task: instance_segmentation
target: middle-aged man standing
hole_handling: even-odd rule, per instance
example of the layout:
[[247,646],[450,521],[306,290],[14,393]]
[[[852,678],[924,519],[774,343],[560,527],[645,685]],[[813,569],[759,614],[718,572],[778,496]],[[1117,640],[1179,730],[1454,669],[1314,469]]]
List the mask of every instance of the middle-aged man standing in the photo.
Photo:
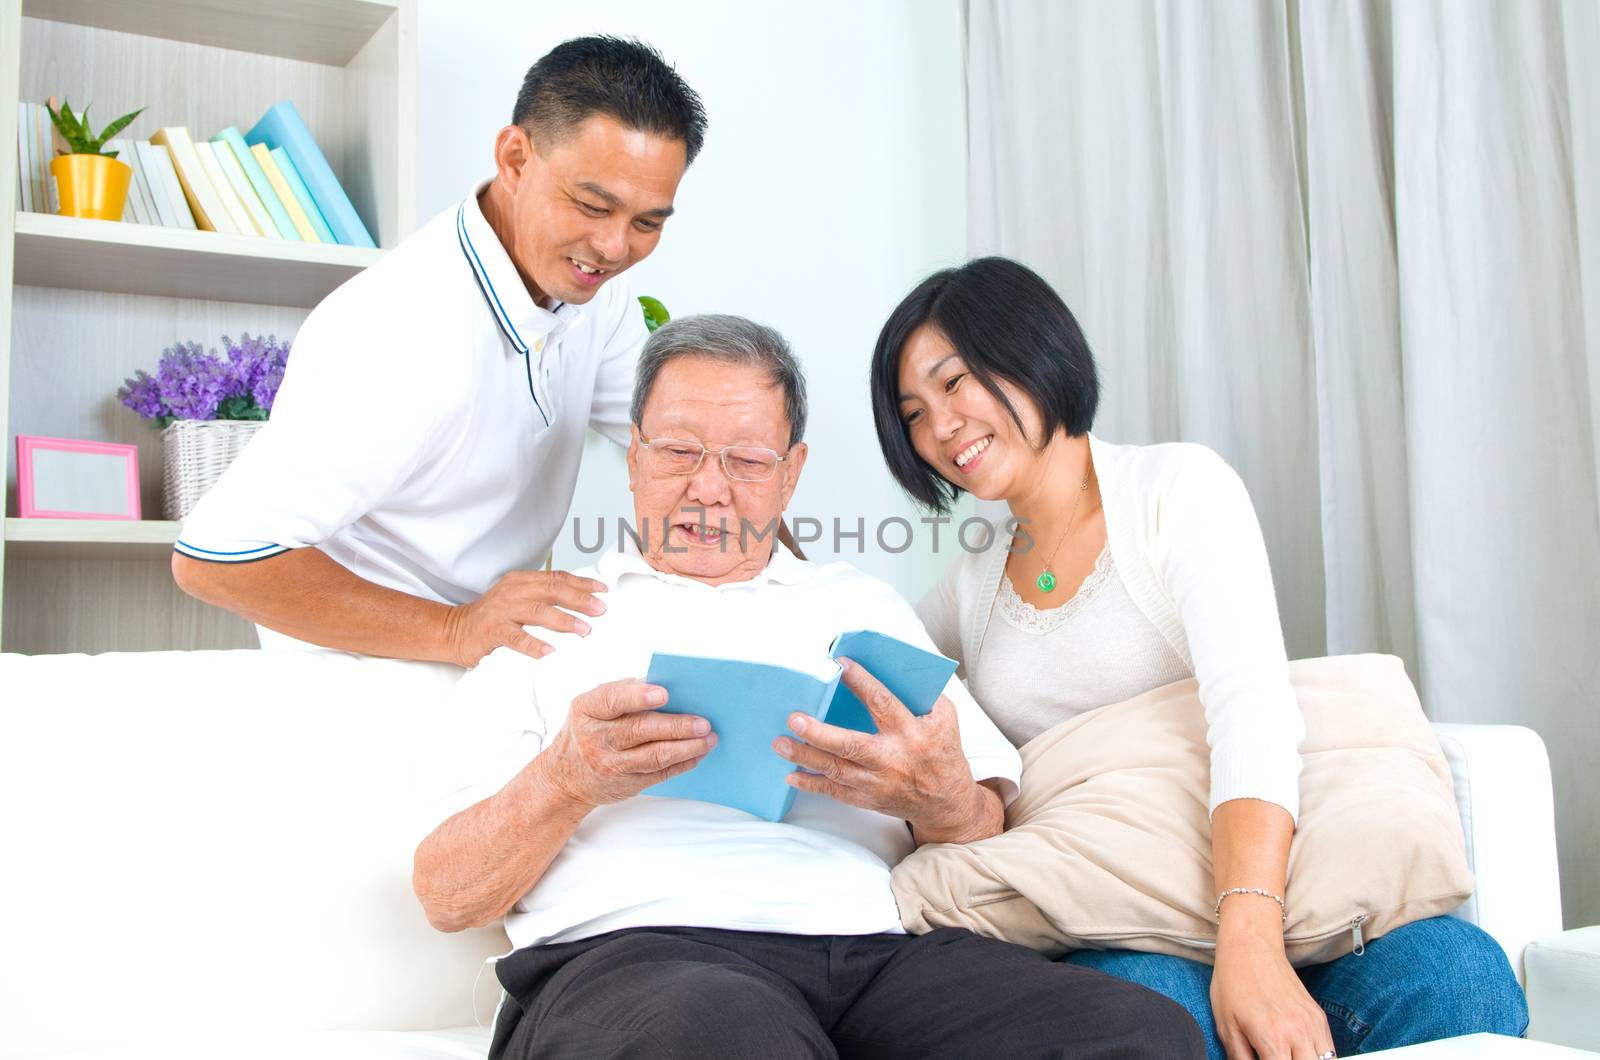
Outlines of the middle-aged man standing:
[[509,125],[494,140],[495,176],[322,301],[302,325],[269,423],[186,520],[173,559],[173,574],[184,591],[257,622],[264,646],[297,641],[369,654],[473,665],[499,645],[537,656],[550,648],[524,627],[584,632],[583,614],[602,614],[601,582],[538,570],[565,521],[589,425],[625,445],[634,363],[647,334],[639,306],[616,277],[655,249],[682,176],[702,146],[706,122],[701,101],[655,51],[637,42],[594,36],[562,43],[528,70]]
[[844,678],[873,714],[879,731],[860,735],[793,714],[794,739],[776,734],[770,752],[808,769],[789,775],[799,794],[781,823],[708,802],[639,795],[647,786],[695,767],[718,743],[705,718],[659,712],[668,692],[639,680],[653,651],[714,655],[809,669],[844,629],[872,629],[932,649],[911,607],[889,587],[841,562],[820,567],[782,552],[771,535],[806,463],[804,386],[800,370],[777,333],[737,317],[690,317],[657,330],[640,357],[628,458],[639,548],[604,556],[596,573],[612,582],[611,606],[586,639],[557,633],[558,651],[537,660],[500,648],[457,685],[459,734],[467,743],[459,784],[432,813],[414,860],[414,887],[433,925],[451,931],[503,920],[515,950],[496,964],[504,991],[491,1058],[638,1057],[1202,1057],[1204,1047],[1192,1018],[1157,993],[958,928],[904,935],[889,884],[890,868],[921,842],[968,842],[997,834],[1020,774],[1020,757],[954,677],[929,715],[916,718],[857,665]]

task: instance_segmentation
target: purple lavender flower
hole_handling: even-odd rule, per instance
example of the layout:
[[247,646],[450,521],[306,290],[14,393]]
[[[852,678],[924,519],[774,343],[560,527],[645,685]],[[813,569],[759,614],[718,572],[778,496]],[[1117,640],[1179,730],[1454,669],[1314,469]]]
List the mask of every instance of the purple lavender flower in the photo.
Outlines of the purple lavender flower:
[[138,370],[133,378],[127,380],[124,386],[118,390],[117,395],[122,404],[136,412],[142,417],[153,420],[165,420],[171,417],[170,411],[162,400],[158,381],[142,370]]
[[164,350],[154,378],[140,370],[117,392],[124,405],[164,426],[174,419],[267,418],[284,376],[289,349],[273,336],[253,338],[246,332],[237,343],[226,335],[222,338],[226,359],[194,342],[181,343]]
[[227,397],[234,382],[232,370],[212,351],[205,351],[197,342],[176,345],[164,351],[156,375],[164,400],[174,418],[206,420],[215,419],[219,405]]
[[237,378],[239,396],[249,398],[263,411],[269,412],[286,367],[288,348],[277,343],[276,336],[251,338],[246,332],[237,344],[225,335],[222,340]]
[[261,340],[253,339],[246,332],[237,344],[227,335],[222,336],[222,345],[235,379],[235,391],[242,395],[250,393],[259,377],[265,361],[260,355]]
[[267,369],[256,382],[250,394],[257,406],[270,413],[278,391],[284,377],[285,368],[281,365],[276,365]]

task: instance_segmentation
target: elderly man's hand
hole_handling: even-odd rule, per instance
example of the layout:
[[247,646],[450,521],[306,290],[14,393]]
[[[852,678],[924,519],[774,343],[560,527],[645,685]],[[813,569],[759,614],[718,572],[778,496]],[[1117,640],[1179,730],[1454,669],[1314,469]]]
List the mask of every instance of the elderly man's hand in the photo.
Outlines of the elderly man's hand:
[[799,713],[790,716],[790,728],[800,740],[780,737],[772,743],[776,752],[803,768],[787,777],[793,787],[910,821],[919,842],[968,842],[998,834],[1004,819],[1000,795],[975,782],[961,745],[956,708],[942,695],[928,716],[914,716],[890,691],[852,660],[842,659],[844,684],[861,700],[879,729],[876,736],[836,727]]
[[633,797],[645,788],[692,769],[718,742],[707,720],[698,716],[660,713],[655,709],[667,703],[666,690],[631,678],[604,684],[574,699],[564,726],[537,760],[546,781],[569,800],[587,809]]
[[536,659],[552,650],[548,644],[528,634],[523,626],[535,626],[556,631],[587,635],[590,626],[570,611],[596,616],[604,613],[605,607],[594,594],[606,591],[606,584],[563,571],[511,571],[500,578],[478,600],[451,608],[447,614],[444,631],[450,660],[469,669],[497,648],[505,645]]

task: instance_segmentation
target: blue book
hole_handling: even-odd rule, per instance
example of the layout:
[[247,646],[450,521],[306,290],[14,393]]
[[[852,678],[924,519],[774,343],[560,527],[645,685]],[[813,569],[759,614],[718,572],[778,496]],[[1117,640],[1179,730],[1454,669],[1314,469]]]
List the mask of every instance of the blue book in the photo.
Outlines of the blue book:
[[330,244],[338,242],[292,162],[282,148],[273,148],[269,154],[306,215],[312,227],[321,241]]
[[247,144],[264,144],[270,151],[282,148],[292,161],[302,180],[333,233],[332,241],[360,247],[374,248],[375,243],[317,144],[291,101],[285,100],[274,105],[244,137]]
[[[651,659],[646,680],[667,689],[669,700],[662,713],[694,714],[708,719],[719,743],[693,770],[643,790],[643,795],[708,801],[742,810],[770,821],[781,821],[791,809],[797,791],[784,778],[796,768],[771,748],[774,738],[789,734],[788,716],[797,711],[838,726],[872,734],[878,730],[865,706],[842,682],[842,668],[834,663],[827,678],[780,666],[742,661],[655,653]],[[841,634],[830,647],[828,658],[848,657],[858,663],[889,689],[914,715],[927,715],[957,668],[954,661],[874,631],[854,631]]]

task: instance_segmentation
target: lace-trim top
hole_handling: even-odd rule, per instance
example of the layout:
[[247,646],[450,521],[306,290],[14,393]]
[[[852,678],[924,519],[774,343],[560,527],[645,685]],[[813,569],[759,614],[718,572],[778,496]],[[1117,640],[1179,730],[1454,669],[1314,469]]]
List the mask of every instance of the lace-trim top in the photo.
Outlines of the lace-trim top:
[[1115,573],[1112,553],[1108,543],[1101,551],[1092,570],[1072,597],[1059,607],[1040,609],[1020,597],[1008,575],[1002,577],[997,599],[1000,613],[1009,624],[1022,632],[1041,635],[1050,633],[1064,626],[1083,610]]
[[1022,600],[1012,583],[1002,577],[992,605],[998,614],[990,622],[983,646],[983,662],[969,688],[1008,738],[1019,747],[1056,724],[1086,710],[1120,701],[1192,675],[1187,665],[1128,593],[1108,545],[1074,596],[1056,608],[1039,609]]

